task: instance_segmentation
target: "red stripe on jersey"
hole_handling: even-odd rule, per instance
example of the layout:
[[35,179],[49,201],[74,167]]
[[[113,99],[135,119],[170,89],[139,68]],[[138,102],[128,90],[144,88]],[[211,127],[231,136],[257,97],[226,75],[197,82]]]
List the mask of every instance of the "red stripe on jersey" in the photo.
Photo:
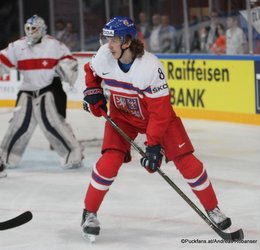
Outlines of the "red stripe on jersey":
[[18,61],[18,65],[17,68],[21,70],[29,70],[46,69],[51,69],[55,67],[57,65],[58,61],[57,59],[43,58],[37,59],[30,59],[22,60]]
[[5,66],[10,67],[8,68],[14,67],[14,66],[7,57],[6,57],[2,54],[0,54],[0,60]]

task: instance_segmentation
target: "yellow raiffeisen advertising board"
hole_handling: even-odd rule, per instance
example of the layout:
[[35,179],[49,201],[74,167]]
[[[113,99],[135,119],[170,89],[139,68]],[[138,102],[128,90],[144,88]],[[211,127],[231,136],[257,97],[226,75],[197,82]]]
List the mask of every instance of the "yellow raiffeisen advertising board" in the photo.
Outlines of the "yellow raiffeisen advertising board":
[[255,60],[245,60],[239,59],[233,60],[229,57],[222,57],[221,60],[217,60],[217,56],[206,57],[202,58],[199,56],[185,58],[170,56],[159,56],[164,66],[171,94],[171,100],[173,107],[177,113],[181,116],[193,118],[200,118],[250,123],[253,124],[260,124],[260,115],[256,114],[256,85]]

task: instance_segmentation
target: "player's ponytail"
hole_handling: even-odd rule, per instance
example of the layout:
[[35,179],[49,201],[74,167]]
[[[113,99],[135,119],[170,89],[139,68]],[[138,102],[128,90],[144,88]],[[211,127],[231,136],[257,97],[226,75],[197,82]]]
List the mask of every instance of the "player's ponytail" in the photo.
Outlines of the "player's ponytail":
[[135,58],[142,57],[144,53],[144,46],[141,40],[137,39],[133,39],[129,48],[131,51],[134,57]]

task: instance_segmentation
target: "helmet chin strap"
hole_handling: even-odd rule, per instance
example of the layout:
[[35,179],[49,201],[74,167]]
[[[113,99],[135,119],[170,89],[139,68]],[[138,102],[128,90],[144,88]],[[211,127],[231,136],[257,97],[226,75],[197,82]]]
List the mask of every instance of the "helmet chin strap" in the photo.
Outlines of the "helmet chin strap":
[[121,46],[121,54],[118,59],[119,61],[121,59],[126,49],[127,49],[129,48],[123,49]]
[[125,42],[121,44],[121,54],[119,58],[117,59],[120,60],[121,59],[124,53],[130,46],[130,44],[127,48],[123,49],[122,46],[127,42]]

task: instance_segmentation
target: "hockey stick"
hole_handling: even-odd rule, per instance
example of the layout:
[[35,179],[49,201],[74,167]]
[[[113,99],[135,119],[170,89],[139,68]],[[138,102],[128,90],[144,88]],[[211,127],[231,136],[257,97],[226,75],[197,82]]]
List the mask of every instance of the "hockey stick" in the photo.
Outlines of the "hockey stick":
[[[229,241],[235,241],[242,240],[244,237],[243,231],[244,230],[240,229],[234,232],[228,233],[221,230],[209,220],[207,216],[191,201],[175,183],[159,168],[157,168],[157,171],[170,186],[187,202],[190,206],[216,233],[223,239]],[[129,136],[114,122],[112,118],[108,115],[101,109],[102,115],[126,141],[130,143],[133,148],[143,157],[147,157],[145,153]]]
[[32,219],[33,216],[31,212],[29,211],[27,211],[19,215],[18,216],[6,221],[2,222],[0,222],[0,230],[5,230],[20,226],[28,222]]

